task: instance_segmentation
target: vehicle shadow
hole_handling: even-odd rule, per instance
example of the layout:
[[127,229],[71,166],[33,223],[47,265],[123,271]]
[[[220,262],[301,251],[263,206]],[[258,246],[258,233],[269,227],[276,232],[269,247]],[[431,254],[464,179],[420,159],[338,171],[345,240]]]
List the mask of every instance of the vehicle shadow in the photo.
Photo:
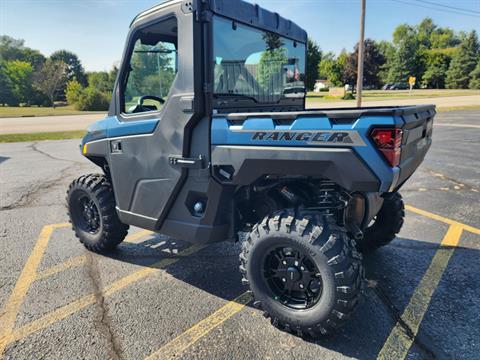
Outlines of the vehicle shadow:
[[0,157],[0,163],[1,163],[11,158],[8,157],[2,156],[1,156]]
[[[362,301],[347,325],[334,334],[319,340],[307,340],[309,346],[320,346],[347,356],[362,359],[372,359],[376,358],[393,328],[408,304],[412,294],[427,270],[436,252],[439,248],[439,244],[415,239],[397,238],[389,245],[365,256],[364,260],[366,271],[367,283]],[[152,266],[163,257],[182,257],[179,261],[169,266],[164,270],[177,279],[220,298],[230,301],[247,290],[241,284],[241,276],[238,269],[238,256],[240,252],[240,243],[213,243],[185,258],[180,253],[191,245],[185,242],[169,239],[160,235],[153,235],[141,243],[123,245],[116,251],[110,254],[113,259],[143,266]],[[415,349],[422,358],[448,358],[440,349],[445,346],[423,331],[423,322],[414,344]],[[475,253],[478,259],[478,250],[458,247],[455,253]],[[442,336],[453,336],[446,325],[447,333]],[[306,343],[297,337],[299,347]],[[480,286],[478,278],[473,284]],[[279,332],[277,336],[290,336]],[[271,326],[265,318],[265,326]],[[475,299],[464,299],[469,303]]]

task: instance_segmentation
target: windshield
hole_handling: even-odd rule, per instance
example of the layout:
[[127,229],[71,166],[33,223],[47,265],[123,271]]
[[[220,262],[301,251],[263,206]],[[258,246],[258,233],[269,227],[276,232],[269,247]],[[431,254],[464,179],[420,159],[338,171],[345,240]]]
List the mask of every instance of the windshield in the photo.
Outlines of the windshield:
[[257,102],[266,103],[275,103],[284,98],[303,98],[305,94],[305,44],[282,37],[277,34],[259,30],[239,24],[233,21],[215,17],[214,22],[214,93],[216,97],[225,97],[238,96],[252,98]]

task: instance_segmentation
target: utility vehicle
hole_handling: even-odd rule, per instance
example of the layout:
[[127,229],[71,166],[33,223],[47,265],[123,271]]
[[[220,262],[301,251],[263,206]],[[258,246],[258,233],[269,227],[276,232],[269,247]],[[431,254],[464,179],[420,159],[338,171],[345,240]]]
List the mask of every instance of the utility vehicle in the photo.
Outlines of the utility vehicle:
[[88,249],[98,252],[110,250],[124,240],[130,224],[194,243],[205,243],[239,239],[239,233],[246,233],[240,256],[240,270],[255,299],[254,304],[262,308],[275,326],[301,336],[318,337],[343,325],[352,313],[360,296],[364,277],[361,252],[374,249],[391,241],[400,230],[404,216],[404,205],[398,191],[421,163],[431,144],[434,106],[391,107],[318,110],[305,110],[306,32],[296,24],[258,6],[238,0],[171,0],[142,13],[132,21],[107,118],[92,124],[81,144],[81,153],[102,169],[103,173],[83,176],[71,183],[67,197],[69,214],[75,234]]

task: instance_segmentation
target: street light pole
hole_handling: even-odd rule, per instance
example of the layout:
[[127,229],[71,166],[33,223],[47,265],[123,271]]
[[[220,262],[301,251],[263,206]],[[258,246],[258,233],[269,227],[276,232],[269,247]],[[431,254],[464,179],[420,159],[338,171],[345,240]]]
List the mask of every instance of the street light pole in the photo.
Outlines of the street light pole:
[[364,45],[365,23],[366,0],[361,0],[361,12],[360,35],[360,39],[358,49],[358,54],[357,85],[356,87],[357,91],[357,107],[361,107],[362,101],[363,79],[364,57]]

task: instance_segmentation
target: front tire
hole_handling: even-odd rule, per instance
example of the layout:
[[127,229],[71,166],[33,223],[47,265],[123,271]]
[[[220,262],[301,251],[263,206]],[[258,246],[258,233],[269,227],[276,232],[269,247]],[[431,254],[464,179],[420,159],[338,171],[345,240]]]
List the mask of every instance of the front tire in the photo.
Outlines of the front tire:
[[71,183],[67,192],[67,206],[69,218],[76,236],[85,247],[90,250],[99,253],[111,250],[123,241],[127,234],[129,226],[120,222],[115,207],[115,200],[112,187],[110,182],[105,175],[95,174],[82,176]]
[[361,256],[356,250],[354,241],[349,239],[345,229],[336,225],[333,219],[316,214],[295,215],[294,210],[282,210],[264,218],[262,222],[254,226],[243,246],[240,256],[240,270],[243,276],[243,283],[249,286],[255,299],[254,305],[263,308],[266,316],[271,318],[271,323],[281,329],[303,337],[317,338],[337,329],[345,323],[353,312],[359,298],[364,277]]

